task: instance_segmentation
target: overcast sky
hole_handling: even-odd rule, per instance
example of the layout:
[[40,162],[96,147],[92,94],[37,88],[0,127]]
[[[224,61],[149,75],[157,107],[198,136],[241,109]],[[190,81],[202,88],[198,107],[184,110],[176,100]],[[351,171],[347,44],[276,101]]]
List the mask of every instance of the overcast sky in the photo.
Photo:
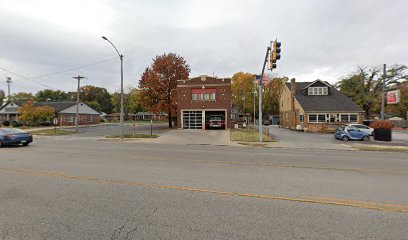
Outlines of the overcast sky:
[[[110,91],[117,91],[120,86],[120,62],[115,51],[101,36],[107,36],[124,56],[124,84],[136,86],[144,69],[149,66],[156,55],[173,52],[183,56],[191,68],[191,76],[214,74],[219,77],[230,77],[238,71],[260,73],[266,49],[270,41],[276,38],[282,42],[282,57],[276,70],[277,75],[293,77],[300,81],[312,81],[318,78],[334,83],[341,77],[355,70],[357,65],[408,64],[408,0],[385,0],[300,0],[296,1],[244,0],[110,0],[0,0],[0,66],[29,79],[24,79],[0,69],[0,89],[6,90],[6,77],[13,77],[12,92],[34,92],[46,88],[74,91],[76,84],[72,77],[79,74],[89,78],[82,83],[105,87]],[[85,68],[40,78],[33,77],[65,70],[102,61],[111,60]]]

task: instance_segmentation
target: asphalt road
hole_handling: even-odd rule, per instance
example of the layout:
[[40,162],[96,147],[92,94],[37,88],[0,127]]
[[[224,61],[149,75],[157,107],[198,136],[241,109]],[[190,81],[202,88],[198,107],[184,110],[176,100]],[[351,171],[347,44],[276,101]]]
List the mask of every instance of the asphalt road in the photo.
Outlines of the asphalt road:
[[97,141],[86,138],[69,136],[65,139],[60,137],[41,137],[28,147],[0,148],[0,239],[408,239],[408,160],[406,153],[366,152],[331,150],[277,149],[222,146],[184,145]]

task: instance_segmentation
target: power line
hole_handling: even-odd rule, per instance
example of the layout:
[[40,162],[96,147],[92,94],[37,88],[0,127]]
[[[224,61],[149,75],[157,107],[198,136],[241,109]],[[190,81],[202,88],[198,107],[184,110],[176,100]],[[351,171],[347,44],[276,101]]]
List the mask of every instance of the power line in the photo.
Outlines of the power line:
[[53,75],[55,75],[67,72],[84,68],[92,66],[106,62],[110,61],[114,59],[116,59],[119,57],[115,57],[101,61],[89,64],[65,70],[52,73],[40,75],[38,76],[32,77],[29,79],[34,79],[46,77]]
[[52,88],[47,85],[37,82],[33,81],[30,79],[14,72],[0,66],[0,70],[1,69],[9,73],[14,75],[15,76],[19,77],[25,80],[30,81],[37,84],[42,86],[45,87],[50,88]]
[[45,84],[35,81],[32,80],[35,79],[47,77],[54,75],[65,73],[67,72],[76,70],[92,66],[110,61],[114,59],[116,59],[119,57],[114,57],[109,59],[108,59],[92,63],[69,69],[61,71],[45,74],[40,75],[32,77],[26,77],[0,66],[0,70],[1,69],[16,76],[25,80],[30,81],[37,84],[47,88],[53,89],[55,89]]

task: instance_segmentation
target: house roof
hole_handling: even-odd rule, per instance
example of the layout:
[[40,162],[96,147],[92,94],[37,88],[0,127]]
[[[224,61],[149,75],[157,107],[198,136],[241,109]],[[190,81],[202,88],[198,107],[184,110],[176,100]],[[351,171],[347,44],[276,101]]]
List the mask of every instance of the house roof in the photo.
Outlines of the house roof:
[[47,106],[51,107],[55,109],[55,112],[59,112],[72,106],[76,105],[76,102],[74,101],[65,101],[63,102],[33,102],[33,105],[36,106]]
[[[295,98],[302,107],[305,112],[364,112],[361,108],[350,99],[333,87],[329,85],[330,91],[330,95],[306,95],[302,90],[313,84],[315,82],[296,82],[296,91]],[[286,83],[286,86],[291,90],[291,83]]]

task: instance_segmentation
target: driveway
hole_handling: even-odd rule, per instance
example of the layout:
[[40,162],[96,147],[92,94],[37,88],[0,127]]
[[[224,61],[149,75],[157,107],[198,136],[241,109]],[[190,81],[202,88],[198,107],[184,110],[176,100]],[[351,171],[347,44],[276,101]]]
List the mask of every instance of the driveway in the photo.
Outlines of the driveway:
[[272,136],[272,137],[278,141],[278,144],[275,145],[281,147],[294,148],[318,149],[331,150],[348,150],[351,148],[345,144],[341,141],[335,139],[332,134],[327,134],[307,132],[303,132],[286,129],[270,125],[272,126],[263,126],[269,128],[269,132]]
[[172,144],[195,145],[236,145],[230,141],[230,131],[226,130],[172,130],[161,133],[163,134],[153,142],[162,143]]

